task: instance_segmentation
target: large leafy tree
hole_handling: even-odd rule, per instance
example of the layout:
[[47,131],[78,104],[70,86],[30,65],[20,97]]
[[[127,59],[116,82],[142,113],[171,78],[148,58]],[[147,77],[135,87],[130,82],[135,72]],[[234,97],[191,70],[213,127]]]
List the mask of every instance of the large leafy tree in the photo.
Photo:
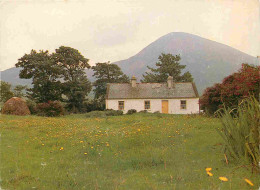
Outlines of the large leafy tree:
[[38,52],[35,50],[31,50],[30,54],[26,54],[18,60],[15,66],[17,67],[21,67],[22,69],[19,74],[20,78],[32,79],[32,83],[33,87],[28,90],[28,96],[33,99],[37,102],[46,102],[50,100],[61,100],[62,97],[61,82],[58,80],[60,76],[60,70],[58,65],[54,61],[51,55],[46,51],[41,50]]
[[223,79],[222,83],[216,84],[212,87],[207,88],[200,99],[201,108],[211,114],[215,112],[218,109],[224,106],[231,107],[235,107],[239,104],[241,100],[248,96],[253,95],[257,99],[259,99],[260,79],[259,73],[260,71],[260,67],[258,66],[246,64],[242,64],[242,68],[239,71],[232,74]]
[[89,60],[82,55],[79,51],[73,48],[69,47],[62,46],[57,49],[56,49],[54,55],[53,53],[52,57],[55,63],[59,66],[61,77],[63,81],[62,85],[63,87],[63,94],[65,94],[67,98],[67,107],[68,107],[70,111],[75,112],[81,111],[83,103],[86,99],[87,94],[91,91],[91,84],[87,78],[85,74],[85,70],[86,68],[90,68],[90,66],[88,62]]
[[8,84],[10,83],[4,81],[0,81],[0,102],[5,102],[9,99],[14,96],[14,94],[11,90],[11,84]]
[[165,54],[163,53],[158,57],[159,61],[155,64],[157,68],[147,67],[151,70],[143,75],[143,80],[140,81],[145,82],[163,82],[167,81],[168,76],[172,76],[174,81],[177,82],[192,82],[193,80],[192,76],[189,71],[182,74],[182,70],[185,69],[186,65],[180,65],[180,61],[181,59],[180,55]]
[[95,98],[98,99],[104,100],[105,95],[106,93],[106,89],[107,83],[128,83],[129,81],[129,77],[127,76],[122,72],[120,67],[115,64],[110,64],[109,62],[105,63],[98,63],[94,66],[92,66],[92,68],[94,72],[93,76],[97,79],[94,83],[93,85],[95,88],[94,90],[95,94]]

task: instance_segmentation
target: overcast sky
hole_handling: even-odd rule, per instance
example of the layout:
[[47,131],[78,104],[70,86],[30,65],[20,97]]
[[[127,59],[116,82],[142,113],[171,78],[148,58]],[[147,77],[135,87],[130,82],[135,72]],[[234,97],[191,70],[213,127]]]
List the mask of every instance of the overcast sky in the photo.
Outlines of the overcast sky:
[[46,0],[24,0],[20,1],[16,0],[0,0],[0,71],[14,66],[17,60],[32,49],[40,50],[40,49],[53,51],[61,45],[69,46],[78,49],[85,57],[89,59],[92,65],[97,62],[116,61],[129,58],[160,37],[171,32],[185,32],[193,34],[231,46],[239,50],[254,56],[260,55],[260,4],[259,0],[130,0],[96,0],[76,1],[68,0],[64,1]]

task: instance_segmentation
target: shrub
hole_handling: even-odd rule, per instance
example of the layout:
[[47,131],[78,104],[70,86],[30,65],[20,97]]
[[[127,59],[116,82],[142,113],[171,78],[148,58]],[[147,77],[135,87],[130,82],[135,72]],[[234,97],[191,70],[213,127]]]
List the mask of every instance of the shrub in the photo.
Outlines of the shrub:
[[36,107],[36,109],[37,115],[42,116],[52,117],[64,115],[64,109],[62,105],[59,101],[49,101],[46,103],[38,103]]
[[87,118],[94,117],[94,118],[99,117],[115,116],[123,115],[123,111],[119,110],[107,110],[103,111],[94,111],[90,112],[85,115]]
[[119,110],[116,110],[108,109],[104,111],[107,117],[108,116],[116,116],[123,115],[123,111]]
[[250,65],[246,64],[242,64],[242,68],[237,72],[224,78],[221,84],[216,84],[212,87],[207,88],[200,99],[200,107],[204,110],[206,114],[214,114],[214,112],[221,108],[223,108],[224,104],[229,107],[232,108],[236,107],[244,98],[249,97],[250,94],[255,96],[258,100],[259,96],[260,82],[260,76],[259,74],[260,70],[259,66]]
[[127,114],[133,114],[137,112],[135,109],[131,109],[127,111]]
[[259,158],[260,154],[259,149],[260,138],[259,133],[260,111],[259,102],[253,97],[249,97],[251,98],[244,99],[242,103],[235,109],[231,110],[230,108],[226,109],[226,108],[222,109],[217,112],[221,120],[223,128],[222,130],[218,131],[221,136],[224,140],[225,146],[225,152],[232,158],[236,161],[242,160],[251,163],[256,169],[257,167],[259,172],[259,163],[260,159]]
[[103,111],[105,109],[105,105],[103,101],[99,99],[91,99],[93,100],[88,100],[83,103],[83,105],[82,112],[86,112],[99,111]]
[[36,112],[36,103],[32,100],[28,99],[27,98],[26,103],[31,113],[32,114],[36,114],[37,110]]

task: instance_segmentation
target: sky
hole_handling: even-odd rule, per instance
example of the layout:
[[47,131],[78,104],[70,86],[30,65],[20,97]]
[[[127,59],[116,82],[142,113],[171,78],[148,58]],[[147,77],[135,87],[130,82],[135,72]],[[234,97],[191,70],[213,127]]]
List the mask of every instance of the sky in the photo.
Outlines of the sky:
[[130,0],[61,0],[0,0],[0,71],[13,67],[19,58],[26,53],[30,53],[31,49],[40,50],[48,50],[51,52],[63,45],[72,47],[79,50],[86,58],[90,59],[90,64],[93,65],[98,62],[112,62],[126,59],[136,54],[148,45],[162,36],[172,32],[184,32],[193,34],[228,45],[241,51],[253,56],[260,56],[260,0]]

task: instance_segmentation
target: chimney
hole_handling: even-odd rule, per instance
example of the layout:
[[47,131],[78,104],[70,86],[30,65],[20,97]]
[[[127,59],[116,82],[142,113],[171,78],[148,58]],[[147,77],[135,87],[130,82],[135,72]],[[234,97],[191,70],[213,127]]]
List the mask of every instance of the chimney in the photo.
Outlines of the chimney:
[[167,80],[167,84],[168,88],[173,88],[173,77],[171,76],[169,76]]
[[131,85],[132,87],[136,87],[136,77],[134,76],[132,76],[131,81]]

